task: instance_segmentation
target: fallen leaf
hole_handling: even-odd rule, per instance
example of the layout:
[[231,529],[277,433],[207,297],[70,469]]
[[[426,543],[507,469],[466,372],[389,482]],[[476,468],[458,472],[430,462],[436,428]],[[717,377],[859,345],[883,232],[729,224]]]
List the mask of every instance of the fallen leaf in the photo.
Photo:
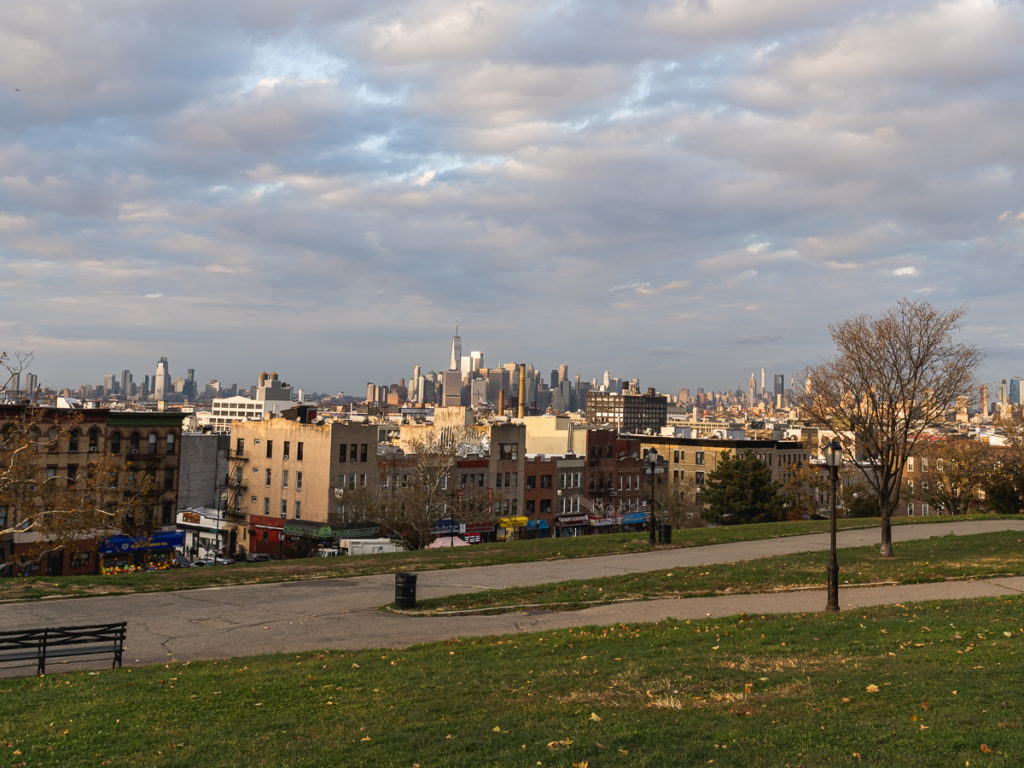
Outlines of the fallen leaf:
[[986,744],[981,744],[980,748],[982,752],[987,753],[988,753],[992,752],[991,748]]
[[499,733],[501,732],[501,728],[500,726],[496,726],[492,728],[492,732]]
[[870,684],[865,688],[866,692],[872,693],[876,693],[879,691],[879,687],[875,684]]
[[590,716],[590,720],[593,721],[601,721],[602,718],[595,713],[593,711]]

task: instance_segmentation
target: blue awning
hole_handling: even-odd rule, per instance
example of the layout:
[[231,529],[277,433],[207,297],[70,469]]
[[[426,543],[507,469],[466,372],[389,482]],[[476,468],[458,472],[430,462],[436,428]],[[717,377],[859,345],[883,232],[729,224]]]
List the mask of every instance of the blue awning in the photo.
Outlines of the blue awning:
[[98,550],[100,554],[116,553],[143,550],[165,550],[184,545],[184,531],[160,531],[149,535],[133,537],[124,535],[108,537],[101,542]]
[[623,524],[642,524],[647,522],[647,516],[645,512],[633,512],[623,516],[622,521]]
[[527,526],[527,530],[546,530],[550,528],[546,519],[540,519],[538,520],[529,520]]

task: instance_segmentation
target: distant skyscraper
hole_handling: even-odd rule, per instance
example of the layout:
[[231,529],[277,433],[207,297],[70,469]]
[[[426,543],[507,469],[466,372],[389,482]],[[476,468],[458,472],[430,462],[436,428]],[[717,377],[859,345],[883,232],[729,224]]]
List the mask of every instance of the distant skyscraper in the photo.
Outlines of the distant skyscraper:
[[1008,394],[1008,384],[1006,379],[1001,379],[999,386],[999,401],[1000,405],[1004,405],[1009,403]]
[[161,357],[158,362],[155,374],[153,388],[153,399],[158,400],[164,400],[170,389],[170,377],[168,367],[168,362],[166,357]]
[[559,386],[568,379],[568,364],[560,364],[558,370],[558,380]]
[[760,391],[762,395],[765,393],[766,383],[766,377],[765,368],[763,367],[761,368],[760,387]]
[[1010,405],[1021,405],[1021,399],[1022,379],[1018,377],[1013,377],[1009,379],[1008,388],[1008,394]]
[[451,352],[449,370],[456,371],[460,369],[462,355],[461,348],[461,339],[458,330],[458,323],[456,323],[455,335],[452,337]]
[[122,396],[132,396],[133,380],[130,370],[126,369],[121,371],[121,379],[120,383]]
[[749,381],[747,397],[747,402],[748,406],[753,407],[755,394],[755,389],[756,385],[754,372],[751,372]]
[[990,414],[989,392],[988,385],[985,384],[980,387],[980,410],[983,417],[988,418]]
[[775,408],[781,408],[783,403],[784,389],[784,374],[774,374],[774,388],[773,392],[775,401]]

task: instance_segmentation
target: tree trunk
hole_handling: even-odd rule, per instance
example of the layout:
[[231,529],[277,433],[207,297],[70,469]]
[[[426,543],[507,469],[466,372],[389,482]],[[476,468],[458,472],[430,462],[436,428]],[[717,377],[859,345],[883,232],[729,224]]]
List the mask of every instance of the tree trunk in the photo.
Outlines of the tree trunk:
[[880,557],[887,558],[893,558],[891,520],[892,512],[894,505],[889,501],[881,508],[881,532]]

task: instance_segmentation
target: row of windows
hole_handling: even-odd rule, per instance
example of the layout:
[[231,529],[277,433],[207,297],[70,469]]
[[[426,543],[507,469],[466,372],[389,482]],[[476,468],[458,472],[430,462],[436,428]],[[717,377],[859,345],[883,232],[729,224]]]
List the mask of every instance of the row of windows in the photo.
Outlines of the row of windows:
[[[85,450],[90,453],[99,453],[101,433],[99,429],[94,427],[89,430],[84,440],[80,429],[75,428],[68,433],[66,453],[75,453]],[[56,427],[50,427],[45,444],[38,430],[34,430],[33,440],[37,447],[46,447],[48,452],[54,453],[60,451],[59,436]],[[112,431],[107,439],[109,453],[113,455],[121,455],[125,439],[120,431]],[[145,439],[145,453],[157,454],[161,442],[158,433],[154,431],[148,433]],[[132,454],[139,453],[142,446],[142,435],[136,430],[127,435],[128,449]],[[168,432],[163,441],[163,451],[168,454],[174,454],[176,447],[176,433]]]
[[[303,475],[302,471],[296,471],[294,474],[295,490],[301,490],[303,485]],[[289,470],[282,470],[281,477],[281,487],[285,489],[289,488]],[[269,487],[272,483],[272,469],[265,469],[265,486]]]
[[[86,475],[79,476],[79,464],[69,464],[61,471],[57,465],[47,465],[45,471],[46,480],[64,480],[66,487],[71,488],[76,486],[80,480],[88,480],[88,469]],[[175,490],[175,470],[171,468],[164,468],[162,484],[163,490]],[[159,489],[159,483],[155,469],[149,469],[144,473],[151,478],[151,482],[154,489]],[[119,483],[119,472],[112,472],[109,479],[111,489],[118,489]],[[128,470],[126,488],[132,488],[135,483],[135,471]]]
[[[287,518],[288,514],[288,509],[289,501],[282,499],[280,503],[280,518]],[[301,519],[301,501],[295,500],[292,507],[293,511],[293,515],[295,519]],[[270,516],[271,512],[271,499],[264,496],[263,503],[263,512],[264,516]],[[256,497],[252,495],[251,500],[254,504],[256,501]]]

